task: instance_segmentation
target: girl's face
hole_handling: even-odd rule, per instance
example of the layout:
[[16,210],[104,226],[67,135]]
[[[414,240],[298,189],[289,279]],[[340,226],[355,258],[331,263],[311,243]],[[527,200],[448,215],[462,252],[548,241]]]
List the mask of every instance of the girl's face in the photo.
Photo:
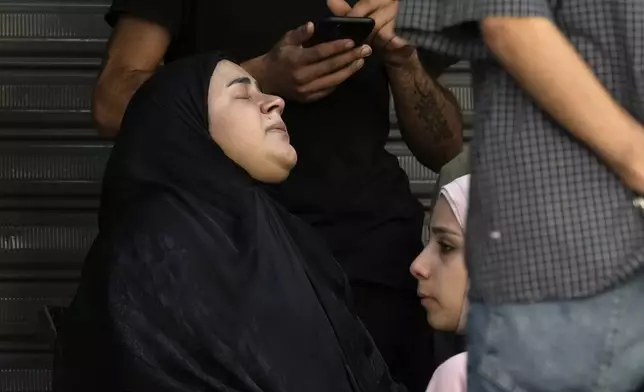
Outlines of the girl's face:
[[427,318],[430,325],[437,330],[450,331],[456,331],[466,299],[468,276],[464,259],[464,233],[446,199],[441,196],[437,202],[433,211],[430,224],[430,240],[428,245],[412,264],[410,269],[412,274],[418,281],[418,294],[427,313]]

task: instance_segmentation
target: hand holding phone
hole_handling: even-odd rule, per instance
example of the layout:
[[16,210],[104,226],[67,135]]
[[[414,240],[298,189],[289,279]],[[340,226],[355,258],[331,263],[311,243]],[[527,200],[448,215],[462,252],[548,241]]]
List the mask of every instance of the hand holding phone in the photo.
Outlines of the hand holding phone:
[[345,17],[372,17],[375,23],[372,34],[369,38],[369,44],[376,50],[380,51],[383,55],[383,60],[388,64],[398,66],[404,64],[412,57],[415,52],[415,48],[402,38],[396,35],[394,27],[400,4],[400,0],[359,0],[351,5],[347,0],[327,0],[327,5],[330,11],[335,15]]
[[[364,64],[364,59],[371,54],[371,48],[365,45],[361,46],[349,39],[332,40],[307,48],[303,47],[314,35],[314,24],[310,22],[306,24],[288,32],[273,47],[269,52],[262,56],[245,62],[241,65],[258,80],[266,92],[279,95],[285,98],[301,102],[311,102],[325,97],[334,91],[336,87],[356,72],[361,69]],[[360,40],[360,35],[354,37]]]
[[375,21],[368,17],[340,17],[337,16],[324,19],[314,23],[314,30],[313,35],[304,45],[304,47],[310,47],[324,43],[329,42],[346,39],[352,40],[356,46],[362,45],[372,32],[375,26]]

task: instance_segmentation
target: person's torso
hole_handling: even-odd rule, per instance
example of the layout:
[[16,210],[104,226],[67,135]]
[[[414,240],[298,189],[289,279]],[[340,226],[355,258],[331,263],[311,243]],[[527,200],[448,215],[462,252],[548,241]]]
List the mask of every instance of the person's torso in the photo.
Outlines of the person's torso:
[[[323,234],[350,275],[383,275],[367,279],[390,281],[395,269],[396,280],[407,280],[407,269],[419,247],[406,245],[411,241],[403,237],[411,234],[420,245],[423,212],[420,204],[411,192],[406,174],[400,167],[397,158],[385,150],[389,132],[389,92],[387,75],[381,59],[374,54],[360,71],[343,83],[329,96],[313,103],[287,102],[283,117],[289,128],[292,143],[298,153],[298,163],[285,183],[272,187],[272,194],[292,212],[311,224]],[[187,2],[182,32],[170,48],[167,61],[197,52],[221,50],[241,62],[268,52],[286,32],[309,21],[314,21],[331,15],[324,0],[306,1],[293,0],[240,2],[195,0]],[[381,271],[366,271],[365,266],[371,263],[364,247],[355,247],[357,237],[368,243],[384,243],[400,250],[384,252],[379,248]]]
[[[475,299],[496,302],[529,301],[548,299],[565,299],[593,295],[630,276],[644,264],[644,216],[633,205],[634,194],[621,183],[619,178],[586,147],[544,113],[499,64],[488,62],[475,63],[476,129],[472,145],[472,190],[468,228],[469,269],[472,280],[471,296]],[[644,4],[641,0],[600,1],[552,1],[554,20],[614,98],[638,120],[644,122]]]
[[[58,339],[57,380],[60,390],[151,390],[172,384],[178,388],[197,384],[215,388],[212,384],[249,390],[278,391],[298,390],[356,392],[361,385],[381,387],[364,390],[391,392],[394,387],[383,360],[366,331],[346,302],[346,281],[342,272],[311,229],[274,204],[271,199],[256,191],[249,209],[240,217],[189,194],[151,191],[136,200],[129,200],[127,209],[113,211],[118,218],[104,227],[94,243],[84,264],[82,280]],[[124,305],[147,320],[144,324],[133,323],[125,334],[118,326],[129,321],[129,314],[110,310]],[[140,285],[136,295],[115,287],[115,275]],[[201,368],[198,372],[187,372],[177,380],[170,369],[180,368],[182,360]],[[147,333],[161,328],[162,344],[143,342]],[[137,352],[134,360],[121,367],[125,356],[129,357],[134,346]],[[145,364],[159,360],[166,364],[149,369]],[[158,286],[158,282],[166,279],[173,282]],[[181,249],[182,256],[176,257],[175,249]],[[161,314],[155,304],[163,304]],[[240,369],[245,377],[237,379]]]

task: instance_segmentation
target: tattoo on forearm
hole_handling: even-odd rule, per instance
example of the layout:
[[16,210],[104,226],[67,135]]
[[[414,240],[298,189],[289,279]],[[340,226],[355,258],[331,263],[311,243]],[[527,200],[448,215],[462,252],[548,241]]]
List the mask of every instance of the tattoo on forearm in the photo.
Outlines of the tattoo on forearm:
[[447,104],[446,98],[437,99],[435,91],[437,87],[432,86],[428,80],[423,76],[414,76],[414,94],[416,98],[414,106],[414,110],[418,118],[426,129],[429,136],[435,144],[441,145],[453,139],[453,135],[449,125],[444,116],[444,109]]

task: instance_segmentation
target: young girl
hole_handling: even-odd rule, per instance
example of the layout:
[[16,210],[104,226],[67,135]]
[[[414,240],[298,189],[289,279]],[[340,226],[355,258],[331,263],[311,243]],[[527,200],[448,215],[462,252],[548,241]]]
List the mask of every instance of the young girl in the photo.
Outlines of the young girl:
[[[470,175],[465,175],[442,187],[431,217],[430,228],[430,240],[428,245],[412,264],[411,273],[418,281],[418,294],[426,311],[429,324],[436,330],[464,332],[467,313],[467,293],[469,281],[464,259],[465,227],[467,215]],[[435,372],[429,384],[427,392],[458,392],[467,390],[466,379],[467,353],[461,353],[444,362]]]

